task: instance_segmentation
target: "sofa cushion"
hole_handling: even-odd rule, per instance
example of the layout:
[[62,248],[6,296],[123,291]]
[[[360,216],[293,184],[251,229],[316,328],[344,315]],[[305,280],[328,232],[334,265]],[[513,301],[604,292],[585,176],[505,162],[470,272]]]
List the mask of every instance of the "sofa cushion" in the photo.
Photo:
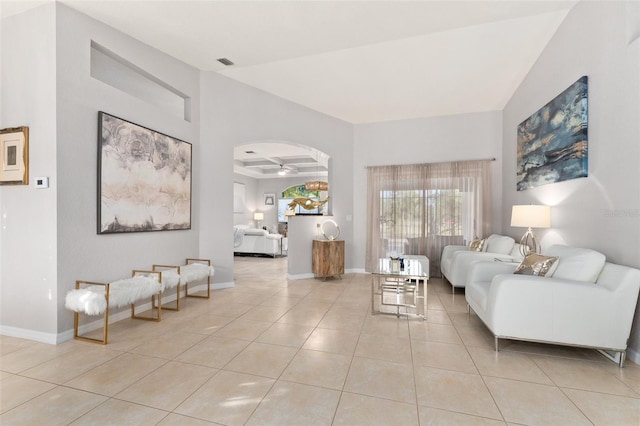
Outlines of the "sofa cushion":
[[472,251],[476,251],[478,252],[483,251],[483,247],[485,243],[486,239],[475,239],[470,243],[469,250]]
[[510,254],[515,244],[515,240],[510,237],[493,234],[487,238],[485,242],[483,251],[493,253],[503,254],[507,255]]
[[542,276],[552,276],[557,266],[558,257],[549,256],[545,256],[535,253],[530,253],[523,259],[514,272],[516,274]]
[[590,249],[578,248],[560,245],[552,245],[545,251],[545,255],[558,257],[557,266],[555,272],[551,275],[555,278],[595,283],[606,261],[606,257],[601,253]]

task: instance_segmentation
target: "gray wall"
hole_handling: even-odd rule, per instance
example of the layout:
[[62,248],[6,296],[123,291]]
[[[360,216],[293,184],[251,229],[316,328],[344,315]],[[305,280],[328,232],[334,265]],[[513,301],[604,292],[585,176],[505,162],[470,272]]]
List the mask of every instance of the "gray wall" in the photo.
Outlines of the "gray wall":
[[[229,79],[213,72],[202,72],[201,77],[201,125],[202,161],[204,165],[201,172],[201,213],[207,220],[202,222],[200,245],[201,256],[216,259],[216,280],[230,283],[233,279],[233,242],[232,227],[234,223],[234,215],[230,207],[233,203],[233,147],[254,142],[273,140],[306,146],[320,150],[331,157],[330,178],[330,192],[334,219],[340,224],[346,244],[346,251],[352,250],[352,222],[347,221],[347,216],[352,215],[353,197],[353,188],[349,183],[352,179],[353,152],[350,148],[353,142],[353,126],[349,124]],[[352,262],[355,256],[345,256]]]
[[[2,33],[0,52],[2,56],[2,74],[0,84],[0,99],[1,105],[0,128],[23,126],[29,126],[30,186],[0,186],[0,322],[3,334],[13,334],[24,330],[29,338],[54,343],[57,330],[56,318],[60,291],[57,285],[57,204],[56,193],[59,187],[56,177],[56,61],[55,8],[52,3],[25,14],[16,15],[3,20],[0,29]],[[35,176],[50,176],[50,189],[35,189],[32,182]]]
[[[198,256],[199,218],[199,71],[56,2],[2,20],[2,56],[2,127],[27,125],[31,128],[30,155],[31,159],[30,176],[50,176],[50,190],[30,187],[2,187],[0,194],[4,219],[1,241],[2,267],[0,274],[2,293],[2,333],[7,334],[31,334],[39,340],[53,342],[69,336],[73,317],[64,307],[64,297],[78,279],[109,281],[130,275],[132,269],[150,268],[153,263],[181,264],[187,256]],[[140,233],[121,235],[96,235],[97,116],[100,109],[193,144],[193,169],[192,230],[183,231]],[[194,99],[191,122],[184,121],[172,114],[90,77],[90,47],[92,39]]]
[[[494,183],[493,196],[495,207],[500,205],[502,157],[501,153],[502,137],[502,113],[498,111],[489,112],[407,120],[379,123],[355,125],[354,148],[353,185],[357,189],[354,193],[354,239],[356,246],[354,254],[359,268],[364,269],[366,234],[366,194],[367,182],[366,167],[383,165],[427,163],[480,159],[496,158],[492,168],[492,174]],[[494,211],[494,232],[501,232],[501,222],[500,211],[497,207]]]
[[[603,252],[611,262],[640,267],[640,135],[639,127],[640,102],[640,48],[638,40],[630,44],[632,32],[627,19],[627,5],[623,2],[579,2],[570,13],[504,110],[503,181],[503,229],[511,236],[520,238],[524,229],[510,227],[510,211],[513,204],[544,203],[552,206],[552,228],[548,230],[537,230],[543,249],[554,243],[591,248]],[[589,129],[589,177],[539,187],[518,192],[515,184],[516,128],[521,122],[573,83],[582,75],[589,76]],[[636,362],[640,362],[640,315],[637,311],[631,344]]]

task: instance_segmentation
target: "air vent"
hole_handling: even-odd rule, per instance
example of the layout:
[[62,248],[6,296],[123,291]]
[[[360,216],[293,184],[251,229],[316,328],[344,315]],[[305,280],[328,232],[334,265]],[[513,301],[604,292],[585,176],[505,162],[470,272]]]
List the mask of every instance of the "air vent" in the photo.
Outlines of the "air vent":
[[248,150],[244,152],[247,154],[255,154],[255,151],[251,150]]
[[216,60],[226,66],[230,66],[234,65],[234,63],[228,59],[226,58],[219,58]]

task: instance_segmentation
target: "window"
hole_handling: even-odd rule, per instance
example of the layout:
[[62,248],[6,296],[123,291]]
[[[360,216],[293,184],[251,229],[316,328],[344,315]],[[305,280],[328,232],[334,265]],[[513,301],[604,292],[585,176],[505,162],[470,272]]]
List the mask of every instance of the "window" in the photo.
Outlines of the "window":
[[368,173],[367,271],[377,263],[378,258],[391,255],[408,254],[426,255],[429,259],[433,274],[439,273],[439,259],[442,248],[450,244],[465,244],[476,235],[483,235],[491,221],[490,161],[475,162],[445,163],[417,165],[370,167]]

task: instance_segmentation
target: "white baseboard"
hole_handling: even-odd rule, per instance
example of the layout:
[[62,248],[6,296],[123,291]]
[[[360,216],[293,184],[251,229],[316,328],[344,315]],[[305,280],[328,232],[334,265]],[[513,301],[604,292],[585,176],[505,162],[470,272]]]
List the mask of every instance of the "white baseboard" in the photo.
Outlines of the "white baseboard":
[[315,277],[315,275],[311,273],[307,273],[305,274],[299,274],[297,275],[287,274],[287,279],[292,280],[297,280],[313,278]]
[[[73,339],[73,328],[60,333],[48,333],[27,329],[0,325],[0,335],[15,337],[55,345]],[[103,317],[100,317],[94,321],[84,324],[79,327],[79,334],[83,334],[103,327],[104,323]],[[129,308],[109,315],[109,323],[110,325],[119,321],[130,318],[131,314]],[[211,284],[211,289],[216,290],[234,287],[234,282],[219,283]],[[188,288],[190,293],[194,293],[207,290],[207,283]],[[151,309],[151,301],[144,304],[136,305],[136,311],[142,312]],[[163,305],[176,300],[176,293],[163,298]]]
[[[58,335],[54,333],[49,333],[26,329],[8,326],[0,326],[0,335],[15,337],[39,342],[49,344],[57,344],[62,342],[58,340]],[[73,336],[73,332],[71,335]]]

